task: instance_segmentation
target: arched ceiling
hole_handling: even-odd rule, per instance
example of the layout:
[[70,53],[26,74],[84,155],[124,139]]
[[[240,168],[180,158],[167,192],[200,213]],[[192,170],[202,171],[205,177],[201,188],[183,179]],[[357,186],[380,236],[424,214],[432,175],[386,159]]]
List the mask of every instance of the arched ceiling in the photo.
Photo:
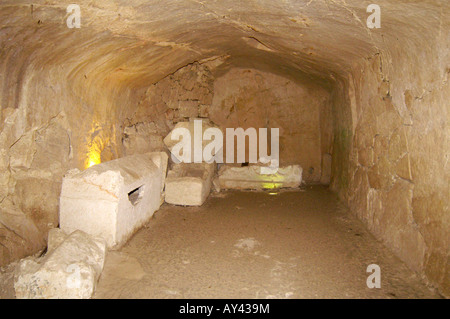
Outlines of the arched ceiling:
[[[24,52],[29,62],[44,65],[63,65],[68,67],[68,80],[76,78],[94,78],[96,83],[105,82],[113,87],[122,86],[134,88],[145,87],[186,64],[213,57],[227,57],[221,68],[236,66],[250,66],[293,77],[305,77],[326,86],[333,84],[336,77],[345,75],[356,61],[396,45],[388,42],[396,39],[404,45],[417,45],[425,28],[431,28],[430,21],[439,27],[441,16],[446,1],[376,1],[382,10],[382,29],[369,29],[365,23],[369,14],[365,10],[372,1],[348,0],[251,0],[247,1],[225,0],[126,0],[78,0],[81,10],[81,29],[69,29],[66,25],[67,14],[66,7],[74,1],[46,0],[29,1],[19,0],[10,0],[0,2],[0,39],[4,48],[21,47],[13,53]],[[426,15],[427,25],[422,24]]]

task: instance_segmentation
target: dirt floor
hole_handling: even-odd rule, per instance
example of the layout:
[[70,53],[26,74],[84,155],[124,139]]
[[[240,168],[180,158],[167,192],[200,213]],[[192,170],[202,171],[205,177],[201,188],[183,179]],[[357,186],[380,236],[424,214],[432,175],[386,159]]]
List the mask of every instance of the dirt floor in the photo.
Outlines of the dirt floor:
[[[440,298],[396,257],[367,231],[363,224],[351,215],[338,201],[335,195],[322,186],[310,186],[303,190],[275,192],[228,192],[213,194],[202,207],[182,207],[164,204],[145,228],[141,229],[121,250],[108,252],[104,270],[99,281],[94,298]],[[369,289],[365,283],[369,275],[366,271],[369,264],[378,264],[381,269],[381,288]],[[12,291],[6,287],[12,284],[10,272],[3,272],[3,297]]]
[[[141,230],[119,251],[108,254],[104,271],[99,282],[95,298],[434,298],[438,296],[426,287],[417,276],[370,234],[338,201],[335,195],[322,186],[309,187],[304,191],[285,191],[275,194],[252,192],[227,192],[211,196],[203,206],[199,208],[164,205],[147,227]],[[369,289],[365,283],[369,275],[366,271],[369,264],[378,264],[381,268],[381,288]]]

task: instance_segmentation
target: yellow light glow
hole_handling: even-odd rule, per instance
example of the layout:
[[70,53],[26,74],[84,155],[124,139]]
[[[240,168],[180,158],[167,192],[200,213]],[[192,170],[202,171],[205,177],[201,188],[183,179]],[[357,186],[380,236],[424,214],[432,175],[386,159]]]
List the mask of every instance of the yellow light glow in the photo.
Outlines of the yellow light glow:
[[91,150],[88,155],[87,163],[86,168],[88,168],[101,163],[101,158],[100,153],[94,150]]
[[264,182],[262,183],[263,189],[274,189],[278,188],[276,183],[270,182]]
[[[99,121],[93,120],[92,127],[86,139],[87,143],[86,147],[85,160],[84,165],[85,169],[96,165],[101,164],[103,151],[108,143],[109,141],[109,137],[104,131],[102,123],[98,122]],[[107,158],[103,160],[109,160]]]
[[90,161],[88,165],[88,167],[91,167],[95,165],[100,164],[93,161]]
[[279,193],[271,192],[268,194],[274,196],[279,195],[277,194]]
[[282,185],[285,180],[285,176],[281,175],[278,172],[277,174],[267,175],[260,175],[260,176],[262,183],[263,189],[272,190],[279,189]]

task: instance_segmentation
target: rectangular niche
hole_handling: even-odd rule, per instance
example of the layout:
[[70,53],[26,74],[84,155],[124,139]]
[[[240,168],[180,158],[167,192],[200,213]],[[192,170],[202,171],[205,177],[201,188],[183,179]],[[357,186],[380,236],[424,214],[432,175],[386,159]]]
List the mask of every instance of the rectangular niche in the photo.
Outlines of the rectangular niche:
[[144,189],[144,185],[141,186],[135,189],[128,193],[128,198],[131,204],[134,206],[138,205],[143,196],[144,192],[143,187]]

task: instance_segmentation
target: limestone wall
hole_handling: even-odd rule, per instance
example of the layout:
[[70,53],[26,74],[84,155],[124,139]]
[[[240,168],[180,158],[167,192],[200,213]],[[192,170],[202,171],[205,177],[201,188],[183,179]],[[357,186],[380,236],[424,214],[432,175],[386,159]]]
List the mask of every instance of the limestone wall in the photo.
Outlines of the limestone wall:
[[322,151],[326,152],[330,147],[331,139],[326,137],[332,135],[332,124],[326,120],[331,116],[329,106],[329,95],[327,91],[318,85],[304,81],[298,83],[274,74],[250,69],[232,69],[214,82],[214,96],[209,113],[209,118],[225,132],[226,128],[267,128],[270,132],[270,128],[278,128],[280,136],[279,160],[281,165],[299,164],[304,170],[303,178],[307,182],[319,182],[322,175]]
[[[2,0],[0,4],[0,222],[0,266],[37,251],[45,246],[46,231],[57,224],[58,198],[63,174],[70,168],[84,168],[93,163],[162,147],[161,140],[177,122],[192,116],[209,117],[222,125],[234,124],[245,125],[231,110],[231,103],[248,115],[253,111],[245,108],[266,102],[272,106],[251,119],[258,125],[268,119],[285,130],[284,157],[303,165],[305,180],[331,182],[332,188],[368,226],[372,232],[409,265],[443,293],[449,296],[449,194],[448,141],[449,83],[449,2],[440,0],[420,1],[376,1],[381,8],[381,29],[369,29],[366,24],[368,2],[356,0],[248,1],[167,1],[163,7],[160,1],[78,0],[83,17],[81,29],[69,29],[66,24],[68,0]],[[296,140],[317,146],[304,154]],[[309,135],[302,135],[297,123],[301,123]],[[225,90],[228,78],[230,93]]]
[[194,118],[207,118],[222,130],[224,137],[224,162],[226,151],[226,128],[253,128],[257,129],[262,128],[280,128],[280,165],[300,164],[305,170],[305,181],[310,182],[320,182],[322,174],[322,164],[328,172],[332,163],[322,163],[322,154],[330,154],[333,128],[328,92],[320,86],[303,81],[299,83],[277,75],[252,69],[234,68],[222,75],[215,77],[214,70],[210,63],[201,64],[195,63],[181,69],[151,86],[147,91],[135,110],[132,118],[126,120],[122,141],[125,153],[130,154],[165,149],[162,139],[166,136],[176,123]]
[[[450,175],[448,168],[449,145],[448,140],[448,117],[450,93],[448,79],[449,70],[448,47],[439,49],[442,39],[438,32],[421,42],[417,39],[416,45],[437,48],[433,53],[425,52],[419,55],[408,54],[403,48],[386,47],[378,54],[371,56],[354,66],[347,82],[343,82],[341,91],[334,94],[335,143],[332,187],[348,204],[350,208],[368,227],[373,234],[390,248],[411,268],[439,287],[444,295],[449,295],[450,282],[449,257],[450,238],[448,196]],[[411,45],[408,50],[422,52],[419,48],[414,49]],[[419,37],[420,32],[416,31],[415,36]]]

